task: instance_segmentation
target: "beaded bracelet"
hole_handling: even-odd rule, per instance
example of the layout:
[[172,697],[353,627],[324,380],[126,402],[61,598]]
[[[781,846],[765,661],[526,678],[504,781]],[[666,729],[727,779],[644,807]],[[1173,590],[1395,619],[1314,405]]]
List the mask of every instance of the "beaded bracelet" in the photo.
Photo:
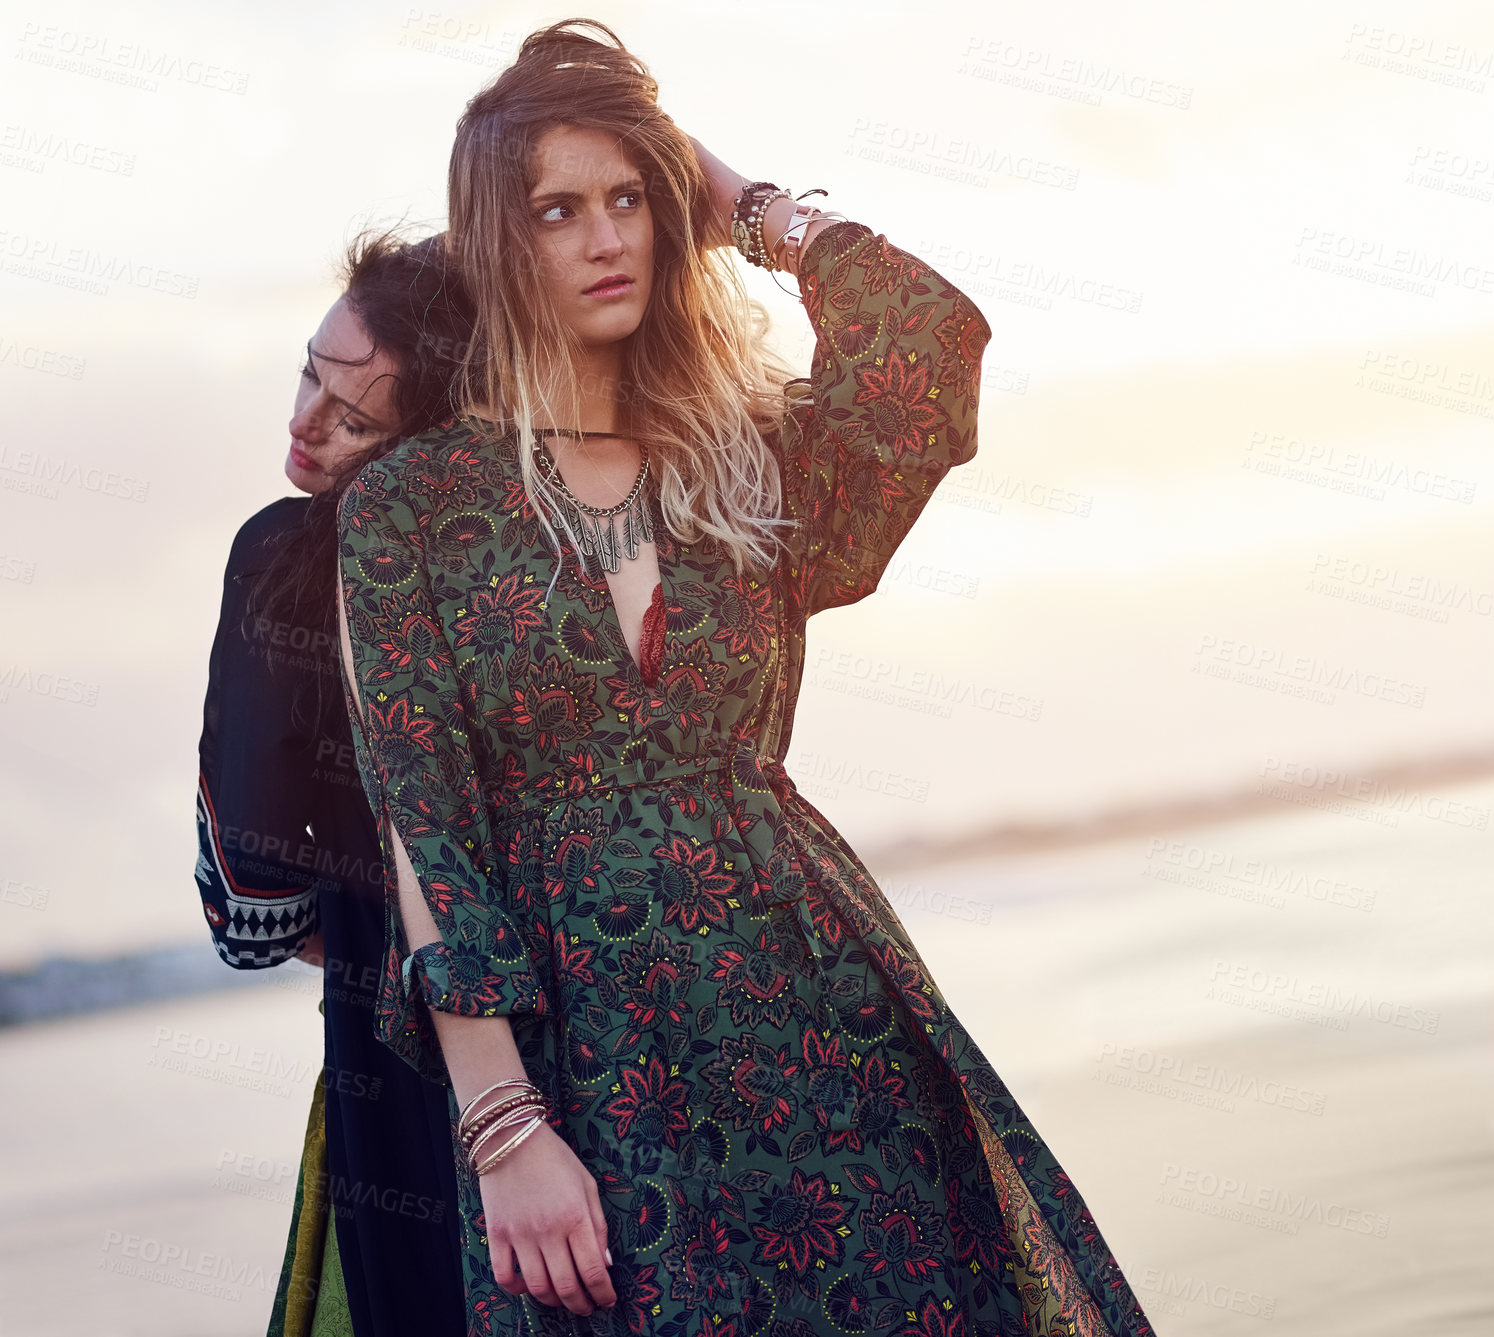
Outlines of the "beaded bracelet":
[[459,1116],[459,1123],[465,1122],[478,1102],[494,1091],[507,1087],[523,1087],[537,1095],[541,1094],[536,1086],[527,1078],[505,1079],[498,1081],[471,1098],[463,1108]]
[[526,1094],[520,1094],[499,1102],[482,1111],[459,1129],[459,1140],[464,1150],[470,1152],[474,1145],[489,1132],[496,1122],[517,1110],[544,1110],[546,1106],[541,1098]]
[[470,1160],[478,1157],[478,1147],[499,1131],[526,1123],[536,1116],[547,1117],[545,1109],[532,1105],[521,1108],[512,1109],[482,1129],[465,1149]]
[[733,240],[739,250],[750,263],[763,268],[772,269],[772,259],[767,256],[762,231],[762,223],[767,207],[777,199],[792,198],[789,193],[770,182],[755,182],[746,186],[734,202],[734,213],[731,231]]

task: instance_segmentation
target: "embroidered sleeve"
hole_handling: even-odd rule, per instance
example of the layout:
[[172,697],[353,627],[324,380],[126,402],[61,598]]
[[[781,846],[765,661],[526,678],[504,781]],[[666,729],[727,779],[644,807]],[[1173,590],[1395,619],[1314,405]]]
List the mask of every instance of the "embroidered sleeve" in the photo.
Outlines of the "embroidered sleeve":
[[[473,1016],[550,1013],[545,938],[511,901],[503,861],[494,855],[490,825],[469,744],[454,656],[432,592],[421,534],[387,458],[366,468],[343,497],[339,518],[340,576],[358,696],[348,701],[360,774],[379,825],[385,868],[389,952],[380,994],[379,1037],[425,1075],[450,1084],[428,1009]],[[410,950],[399,911],[391,825],[410,857],[441,940]]]
[[856,222],[831,224],[816,235],[801,258],[800,293],[816,337],[811,377],[789,385],[791,406],[783,425],[784,492],[789,514],[799,522],[788,564],[789,588],[802,617],[859,601],[875,590],[892,557],[948,470],[970,460],[975,452],[981,357],[992,331],[972,301],[927,264]]
[[274,632],[250,612],[247,586],[252,577],[251,531],[264,528],[258,516],[236,536],[225,573],[220,616],[211,652],[201,731],[196,806],[197,854],[195,878],[215,949],[223,960],[239,970],[281,965],[301,949],[318,926],[318,899],[323,881],[314,871],[315,844],[307,829],[314,810],[310,752],[305,738],[292,726],[292,676],[273,669]]

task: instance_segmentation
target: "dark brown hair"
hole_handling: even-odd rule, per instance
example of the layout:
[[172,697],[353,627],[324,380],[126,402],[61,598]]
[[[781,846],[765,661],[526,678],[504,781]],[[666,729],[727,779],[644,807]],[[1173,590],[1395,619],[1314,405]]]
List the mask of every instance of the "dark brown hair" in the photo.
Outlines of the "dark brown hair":
[[337,512],[342,493],[368,463],[455,414],[453,393],[456,371],[469,354],[474,324],[471,301],[447,254],[445,232],[412,242],[402,239],[398,229],[360,233],[344,253],[339,276],[346,302],[374,345],[367,359],[342,365],[362,365],[382,352],[398,367],[392,396],[396,430],[356,456],[334,476],[331,487],[311,497],[300,526],[280,538],[271,561],[254,585],[247,617],[313,630],[312,645],[327,649],[314,673],[299,672],[316,687],[314,718],[320,718],[329,692],[340,701],[336,597]]

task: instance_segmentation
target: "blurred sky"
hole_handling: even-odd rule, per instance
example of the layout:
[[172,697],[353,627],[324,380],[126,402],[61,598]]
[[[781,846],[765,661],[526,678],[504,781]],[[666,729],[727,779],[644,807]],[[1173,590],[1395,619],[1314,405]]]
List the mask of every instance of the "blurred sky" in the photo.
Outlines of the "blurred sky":
[[[1430,767],[1413,800],[1438,800],[1438,766],[1494,749],[1488,686],[1494,609],[1490,445],[1494,414],[1494,10],[1475,4],[1034,5],[598,3],[588,7],[652,65],[672,117],[746,175],[830,190],[829,204],[927,259],[972,295],[991,322],[978,460],[949,478],[873,599],[815,620],[790,770],[859,849],[1018,823],[1052,825],[1125,806],[1164,808],[1287,779],[1308,803],[1415,764]],[[281,472],[300,351],[332,298],[334,259],[356,229],[402,217],[440,227],[450,134],[465,102],[510,59],[523,33],[566,12],[528,5],[6,5],[0,28],[0,617],[0,802],[4,805],[0,962],[193,938],[203,930],[192,884],[195,747],[223,567],[237,525],[289,487]],[[753,272],[783,348],[805,366],[808,333],[796,304]]]

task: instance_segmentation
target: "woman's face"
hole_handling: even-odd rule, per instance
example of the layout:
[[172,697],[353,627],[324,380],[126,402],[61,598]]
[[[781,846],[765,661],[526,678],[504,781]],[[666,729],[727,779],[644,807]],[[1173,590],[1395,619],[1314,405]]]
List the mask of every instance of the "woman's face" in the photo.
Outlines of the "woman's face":
[[586,348],[601,348],[629,337],[640,325],[652,292],[654,226],[640,170],[626,157],[616,138],[599,130],[557,125],[543,134],[535,147],[536,185],[529,195],[542,277],[565,324],[576,332]]
[[398,366],[383,350],[374,354],[372,339],[342,297],[329,310],[307,347],[307,357],[289,426],[291,443],[284,469],[293,486],[307,493],[319,493],[332,485],[335,473],[355,456],[397,430],[397,415],[394,394]]

